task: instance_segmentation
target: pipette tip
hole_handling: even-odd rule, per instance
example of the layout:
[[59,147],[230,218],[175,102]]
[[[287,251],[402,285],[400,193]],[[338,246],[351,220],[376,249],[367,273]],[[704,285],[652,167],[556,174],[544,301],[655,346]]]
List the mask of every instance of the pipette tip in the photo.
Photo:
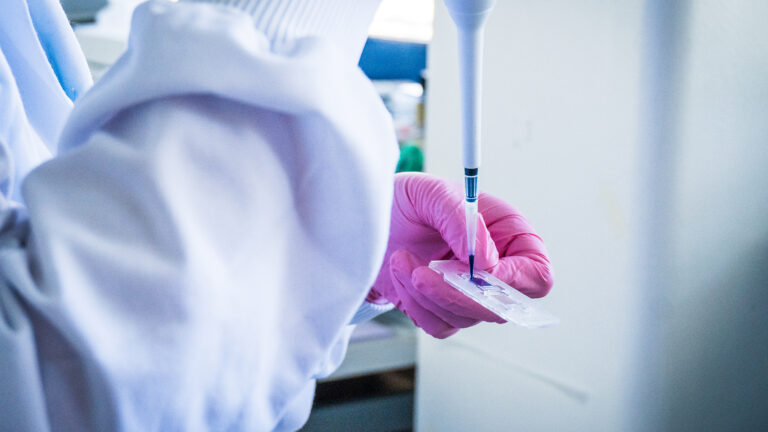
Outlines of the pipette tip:
[[473,254],[468,256],[470,272],[470,279],[474,279],[474,265],[475,255]]

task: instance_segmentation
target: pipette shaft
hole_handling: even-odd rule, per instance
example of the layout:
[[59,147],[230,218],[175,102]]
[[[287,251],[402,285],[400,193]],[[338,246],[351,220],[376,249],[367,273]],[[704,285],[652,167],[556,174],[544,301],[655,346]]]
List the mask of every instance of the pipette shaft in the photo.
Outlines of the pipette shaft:
[[474,278],[474,266],[477,231],[478,207],[478,195],[477,191],[478,169],[465,169],[465,216],[467,232],[468,258],[470,270],[470,277]]
[[480,126],[481,112],[480,108],[483,41],[483,27],[488,14],[495,4],[496,0],[444,0],[449,12],[457,27],[460,70],[460,82],[462,105],[462,147],[465,184],[465,214],[467,233],[468,257],[471,278],[474,276],[474,266],[478,212],[478,176],[480,164]]

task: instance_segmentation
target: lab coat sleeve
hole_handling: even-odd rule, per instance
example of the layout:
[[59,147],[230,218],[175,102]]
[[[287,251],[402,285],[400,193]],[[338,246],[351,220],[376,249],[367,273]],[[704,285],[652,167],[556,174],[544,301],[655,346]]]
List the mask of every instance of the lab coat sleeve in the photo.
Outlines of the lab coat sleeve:
[[394,309],[394,305],[391,303],[381,304],[377,304],[365,301],[358,309],[349,324],[358,324],[372,319],[381,314]]
[[262,45],[251,23],[225,10],[151,2],[136,11],[129,51],[77,105],[61,137],[63,154],[32,171],[22,188],[27,210],[7,208],[0,257],[2,311],[6,321],[0,339],[17,354],[0,356],[9,366],[2,378],[2,398],[29,394],[30,402],[17,401],[31,412],[45,412],[51,427],[58,430],[295,430],[308,416],[314,379],[339,365],[348,337],[349,325],[377,273],[386,243],[396,146],[388,117],[372,87],[355,67],[334,67],[333,48],[311,38],[278,55]]

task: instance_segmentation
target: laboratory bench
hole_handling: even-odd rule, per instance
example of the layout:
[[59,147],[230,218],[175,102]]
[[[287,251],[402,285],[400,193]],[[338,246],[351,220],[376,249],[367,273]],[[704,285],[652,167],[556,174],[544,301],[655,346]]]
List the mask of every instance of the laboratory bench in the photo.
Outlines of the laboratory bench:
[[384,432],[398,432],[412,430],[413,419],[416,347],[416,329],[407,317],[395,309],[366,323],[359,324],[352,336],[345,359],[339,368],[330,376],[318,381],[313,409],[309,419],[302,431],[310,432],[325,431],[343,432],[349,431]]

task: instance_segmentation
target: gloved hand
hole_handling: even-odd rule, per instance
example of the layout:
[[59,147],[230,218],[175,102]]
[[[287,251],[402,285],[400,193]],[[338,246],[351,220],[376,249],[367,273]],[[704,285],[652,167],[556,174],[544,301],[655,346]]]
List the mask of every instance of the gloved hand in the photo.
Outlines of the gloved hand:
[[[427,267],[431,260],[457,259],[468,263],[465,225],[464,198],[461,186],[426,174],[405,173],[396,175],[389,241],[383,265],[367,300],[374,303],[392,302],[395,306],[410,317],[413,322],[434,337],[445,338],[464,328],[482,321],[504,323],[503,319],[473,301],[443,281],[443,277]],[[548,294],[554,280],[544,244],[527,221],[516,209],[497,198],[481,193],[479,197],[479,212],[475,262],[476,268],[487,271],[530,297],[541,297]]]

